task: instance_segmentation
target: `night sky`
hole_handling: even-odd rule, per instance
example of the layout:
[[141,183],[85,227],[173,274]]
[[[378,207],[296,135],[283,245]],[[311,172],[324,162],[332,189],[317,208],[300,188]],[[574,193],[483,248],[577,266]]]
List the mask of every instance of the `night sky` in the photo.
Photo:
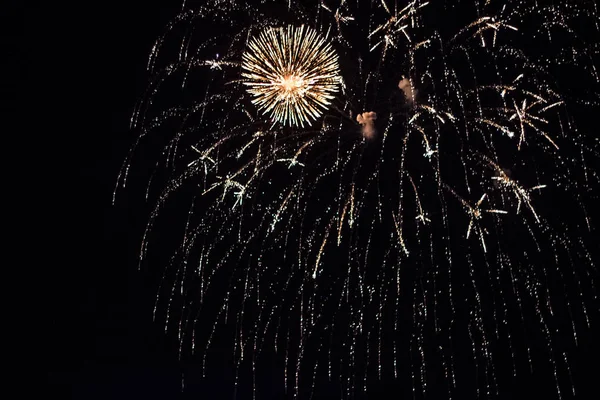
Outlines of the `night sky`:
[[[138,250],[150,207],[142,202],[139,193],[144,183],[132,183],[132,190],[122,191],[116,206],[111,205],[113,191],[119,169],[135,137],[129,129],[129,120],[135,103],[146,87],[148,76],[145,69],[150,49],[166,23],[180,8],[180,1],[152,3],[135,0],[126,2],[83,3],[61,9],[38,8],[24,19],[30,45],[25,52],[28,63],[46,66],[27,78],[41,93],[34,101],[43,111],[35,122],[40,125],[41,141],[55,149],[52,164],[59,168],[57,173],[47,174],[43,165],[40,174],[49,207],[48,240],[36,238],[50,244],[46,272],[48,297],[40,307],[45,315],[44,354],[50,393],[65,399],[172,399],[176,398],[233,399],[233,368],[229,347],[222,348],[223,362],[213,365],[210,379],[200,380],[199,366],[189,361],[184,364],[178,362],[178,342],[174,332],[165,333],[161,322],[153,322],[152,315],[156,293],[156,276],[137,269]],[[600,335],[598,310],[590,310],[592,329],[580,327],[579,347],[571,353],[571,369],[579,399],[596,399],[600,349],[596,337]],[[517,376],[512,387],[503,386],[503,399],[555,398],[555,388],[548,367],[538,374]],[[284,399],[281,365],[275,360],[263,364],[258,399]],[[368,398],[410,398],[410,382],[384,382],[374,385]],[[334,382],[323,386],[314,398],[332,399],[339,397],[340,387]],[[252,392],[240,390],[237,399],[252,399]],[[182,373],[187,390],[181,393]],[[29,112],[30,118],[35,118],[36,112]],[[588,304],[598,306],[597,300]]]

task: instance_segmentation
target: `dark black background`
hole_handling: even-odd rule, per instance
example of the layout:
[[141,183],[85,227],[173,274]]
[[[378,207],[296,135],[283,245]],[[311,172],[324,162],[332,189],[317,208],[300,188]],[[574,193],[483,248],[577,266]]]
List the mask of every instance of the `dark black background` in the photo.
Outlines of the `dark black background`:
[[[28,117],[22,124],[36,130],[34,145],[46,156],[35,178],[40,188],[34,201],[47,207],[48,222],[40,230],[44,244],[43,283],[47,295],[39,306],[44,316],[41,334],[50,392],[65,398],[83,399],[144,398],[233,398],[231,372],[224,368],[222,377],[198,383],[195,367],[183,366],[177,361],[177,342],[173,333],[165,334],[161,324],[152,321],[156,282],[137,269],[137,254],[149,207],[124,193],[115,207],[111,203],[117,173],[135,136],[128,128],[133,105],[147,85],[146,61],[154,40],[181,5],[179,1],[157,3],[134,0],[126,2],[110,1],[63,6],[47,5],[31,9],[24,17],[26,45],[21,55],[31,67],[22,69],[26,82],[38,95],[28,96]],[[596,319],[592,330],[580,329],[580,347],[572,356],[572,373],[581,399],[596,399],[599,350],[593,334],[600,332]],[[517,379],[507,398],[553,397],[554,384],[549,375],[542,377]],[[281,381],[273,382],[273,395],[259,394],[259,398],[282,398]],[[181,395],[181,379],[185,368],[189,390]],[[336,398],[338,391],[333,389],[321,398]],[[252,398],[250,393],[237,393],[240,399]],[[265,381],[279,375],[267,371]],[[597,310],[589,310],[597,317]]]

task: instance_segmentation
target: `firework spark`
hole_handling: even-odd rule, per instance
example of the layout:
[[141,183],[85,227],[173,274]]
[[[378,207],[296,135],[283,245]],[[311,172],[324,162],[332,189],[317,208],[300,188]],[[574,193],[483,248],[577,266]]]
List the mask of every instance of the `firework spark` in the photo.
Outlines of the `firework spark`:
[[338,57],[327,39],[314,30],[304,26],[298,27],[289,26],[284,28],[268,28],[250,41],[242,59],[244,83],[248,88],[248,92],[255,98],[251,101],[265,114],[269,114],[273,120],[285,125],[302,126],[308,125],[320,117],[327,108],[339,88],[340,79]]
[[[454,398],[463,386],[477,395],[502,393],[501,383],[544,362],[552,369],[557,394],[574,393],[574,383],[557,378],[561,368],[570,374],[568,348],[588,326],[598,307],[589,246],[600,178],[589,164],[599,159],[599,143],[578,119],[598,107],[597,48],[584,43],[580,30],[598,33],[598,12],[593,1],[565,0],[545,7],[535,0],[477,0],[456,2],[343,0],[208,1],[208,6],[181,11],[155,45],[150,59],[151,85],[131,118],[140,136],[132,151],[154,131],[171,132],[146,195],[157,200],[142,240],[139,265],[152,265],[149,246],[164,214],[174,213],[166,229],[171,229],[178,214],[166,205],[193,193],[188,213],[181,216],[184,237],[174,248],[157,295],[155,313],[164,319],[166,328],[177,330],[182,355],[199,351],[206,366],[216,337],[230,337],[237,375],[247,364],[257,371],[261,354],[274,351],[284,371],[282,384],[300,397],[299,381],[317,391],[319,375],[338,376],[347,398],[366,389],[372,378],[408,379],[413,398]],[[177,25],[196,26],[199,19],[222,25],[222,35],[194,40],[191,33],[180,42],[174,39]],[[182,87],[176,72],[185,72],[184,93],[193,93],[169,109],[160,108],[162,85]],[[174,41],[182,56],[161,66],[162,49]],[[117,182],[123,187],[133,164],[128,157]],[[460,368],[466,365],[478,375],[476,382]],[[202,85],[203,90],[188,89],[186,81]],[[565,329],[560,318],[574,321]]]

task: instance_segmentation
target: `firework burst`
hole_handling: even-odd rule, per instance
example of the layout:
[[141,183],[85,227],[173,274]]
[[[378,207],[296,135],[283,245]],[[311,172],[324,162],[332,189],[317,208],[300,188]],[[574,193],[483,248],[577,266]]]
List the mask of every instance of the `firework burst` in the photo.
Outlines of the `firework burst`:
[[330,43],[315,31],[304,26],[298,27],[289,26],[285,28],[268,28],[250,41],[242,59],[242,68],[245,72],[241,73],[248,91],[254,98],[252,102],[264,113],[269,115],[273,120],[285,125],[296,126],[305,126],[317,119],[328,106],[339,88],[340,80],[338,58]]
[[[600,157],[599,142],[577,121],[598,106],[598,48],[583,42],[577,29],[598,34],[598,13],[593,1],[567,0],[543,7],[538,1],[502,0],[447,2],[367,0],[223,2],[214,0],[204,7],[182,11],[158,40],[150,57],[151,84],[133,113],[133,127],[141,133],[117,181],[124,186],[135,150],[149,136],[167,138],[146,195],[157,200],[142,240],[139,265],[147,265],[154,231],[172,228],[179,215],[184,239],[175,246],[157,294],[156,317],[177,331],[182,355],[199,352],[204,367],[210,364],[213,341],[230,336],[236,374],[249,364],[255,372],[262,353],[274,350],[283,370],[282,384],[300,397],[302,385],[317,390],[320,375],[341,381],[346,398],[367,391],[370,382],[388,378],[410,383],[407,396],[454,397],[462,385],[475,394],[500,394],[516,374],[527,374],[540,359],[551,368],[557,394],[574,393],[574,383],[558,379],[560,369],[570,377],[569,347],[590,324],[598,309],[590,246],[600,176],[589,164]],[[222,34],[208,39],[206,31],[196,43],[191,33],[178,40],[175,27],[196,27],[201,20],[220,27]],[[182,87],[184,81],[182,100],[165,108],[162,87]],[[160,65],[162,50],[174,42],[180,50],[179,58]],[[180,216],[169,204],[189,210]],[[162,215],[170,215],[168,225],[160,226]],[[569,218],[555,210],[569,210]],[[560,319],[574,321],[567,328]],[[579,85],[569,84],[575,74]]]

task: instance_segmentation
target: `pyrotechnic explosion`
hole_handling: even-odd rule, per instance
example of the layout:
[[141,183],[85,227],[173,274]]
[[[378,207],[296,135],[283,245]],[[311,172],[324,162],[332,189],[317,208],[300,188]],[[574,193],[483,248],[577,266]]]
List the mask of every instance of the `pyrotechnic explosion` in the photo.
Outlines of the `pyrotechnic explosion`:
[[330,43],[315,31],[304,26],[298,27],[289,26],[285,28],[268,28],[250,41],[242,57],[242,77],[246,78],[244,85],[248,86],[248,91],[255,98],[251,101],[265,114],[269,114],[273,120],[286,125],[304,127],[320,117],[338,90],[340,81],[338,58]]
[[[590,244],[599,176],[588,164],[599,159],[598,141],[577,124],[577,117],[598,106],[597,48],[582,41],[579,29],[598,35],[598,14],[593,1],[567,0],[544,7],[541,2],[516,0],[458,2],[329,0],[328,1],[216,2],[177,15],[154,46],[149,63],[151,86],[134,111],[132,126],[140,133],[117,182],[124,187],[136,150],[149,135],[168,137],[146,196],[156,200],[142,243],[140,266],[151,265],[148,245],[156,230],[177,230],[176,215],[167,205],[191,204],[182,219],[183,237],[167,266],[158,293],[155,315],[178,334],[182,355],[198,352],[208,372],[212,343],[229,332],[238,385],[240,371],[249,363],[256,372],[262,353],[275,350],[284,370],[283,385],[300,397],[300,382],[318,391],[319,376],[341,380],[346,398],[367,390],[371,380],[410,378],[412,395],[436,395],[442,389],[451,398],[464,384],[477,394],[502,394],[504,377],[527,373],[540,358],[550,366],[558,395],[575,392],[574,383],[557,379],[558,370],[571,371],[565,336],[574,343],[597,309]],[[169,107],[160,102],[163,87],[183,87],[182,101]],[[180,49],[179,58],[171,61],[159,57],[170,43]],[[219,28],[200,34],[192,28],[207,21]],[[532,336],[543,346],[548,357],[532,350]],[[175,35],[178,26],[191,27],[182,39]],[[574,76],[587,84],[573,87],[566,78]],[[497,359],[505,357],[513,368],[501,369]],[[563,334],[560,318],[574,321]],[[168,226],[159,225],[163,214],[170,215]],[[571,210],[568,218],[555,210]]]

